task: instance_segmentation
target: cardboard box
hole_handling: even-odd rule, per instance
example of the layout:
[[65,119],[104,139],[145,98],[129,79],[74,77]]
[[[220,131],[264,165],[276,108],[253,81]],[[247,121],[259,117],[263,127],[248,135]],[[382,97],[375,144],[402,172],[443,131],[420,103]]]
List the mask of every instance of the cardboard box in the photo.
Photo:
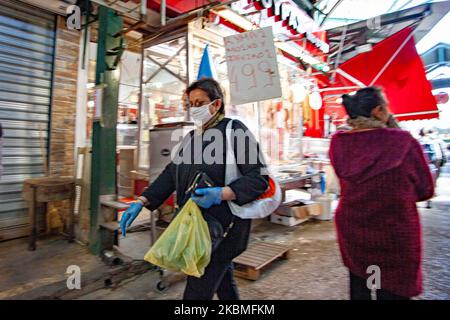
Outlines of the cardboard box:
[[294,217],[300,219],[305,219],[311,217],[318,216],[322,214],[322,207],[320,203],[312,201],[295,201],[290,203],[281,205],[276,212],[277,215],[288,217]]
[[309,217],[302,219],[301,219],[294,217],[285,216],[279,215],[276,213],[272,213],[270,217],[270,220],[272,223],[279,224],[287,226],[294,226],[302,223],[309,220]]

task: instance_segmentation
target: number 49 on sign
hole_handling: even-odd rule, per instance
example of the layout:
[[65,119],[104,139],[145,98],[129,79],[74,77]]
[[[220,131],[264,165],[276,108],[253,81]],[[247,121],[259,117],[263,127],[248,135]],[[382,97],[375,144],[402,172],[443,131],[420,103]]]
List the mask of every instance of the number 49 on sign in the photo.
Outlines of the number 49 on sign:
[[[242,74],[238,76],[236,73],[236,66],[232,66],[230,72],[230,83],[232,91],[249,90],[255,88],[261,87],[265,88],[274,86],[274,78],[276,78],[276,72],[272,68],[270,64],[266,59],[255,64],[253,63],[247,63],[242,66],[238,72]],[[258,77],[258,75],[264,74],[264,77]]]

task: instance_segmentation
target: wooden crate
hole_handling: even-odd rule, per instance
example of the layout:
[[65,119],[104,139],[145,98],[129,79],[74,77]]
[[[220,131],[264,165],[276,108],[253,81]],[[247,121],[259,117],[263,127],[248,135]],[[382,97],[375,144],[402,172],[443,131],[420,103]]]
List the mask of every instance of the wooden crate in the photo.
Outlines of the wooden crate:
[[249,246],[249,248],[234,260],[235,268],[235,275],[239,277],[251,280],[257,280],[261,274],[261,270],[272,262],[280,258],[285,259],[289,259],[290,249],[292,249],[288,246],[269,242],[259,241]]

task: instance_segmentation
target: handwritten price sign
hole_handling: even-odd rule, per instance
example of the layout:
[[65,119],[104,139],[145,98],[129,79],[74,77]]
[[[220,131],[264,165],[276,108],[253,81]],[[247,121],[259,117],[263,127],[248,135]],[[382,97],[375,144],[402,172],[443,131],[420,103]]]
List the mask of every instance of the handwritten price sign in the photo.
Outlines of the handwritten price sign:
[[275,49],[273,41],[273,36],[272,27],[268,27],[227,37],[224,38],[228,73],[230,84],[231,104],[237,105],[270,99],[277,98],[282,95]]

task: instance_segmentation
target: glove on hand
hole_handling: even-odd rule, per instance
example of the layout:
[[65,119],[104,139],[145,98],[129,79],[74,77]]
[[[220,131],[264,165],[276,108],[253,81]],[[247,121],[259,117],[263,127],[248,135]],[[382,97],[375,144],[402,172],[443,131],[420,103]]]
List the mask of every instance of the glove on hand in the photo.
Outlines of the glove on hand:
[[196,189],[192,198],[196,204],[203,208],[207,209],[214,205],[218,205],[221,203],[222,199],[222,188],[220,187],[211,187],[209,188],[202,188]]
[[135,219],[139,214],[143,206],[142,202],[138,201],[131,204],[129,208],[123,213],[122,218],[120,222],[121,231],[123,236],[126,236],[126,229],[132,224]]

